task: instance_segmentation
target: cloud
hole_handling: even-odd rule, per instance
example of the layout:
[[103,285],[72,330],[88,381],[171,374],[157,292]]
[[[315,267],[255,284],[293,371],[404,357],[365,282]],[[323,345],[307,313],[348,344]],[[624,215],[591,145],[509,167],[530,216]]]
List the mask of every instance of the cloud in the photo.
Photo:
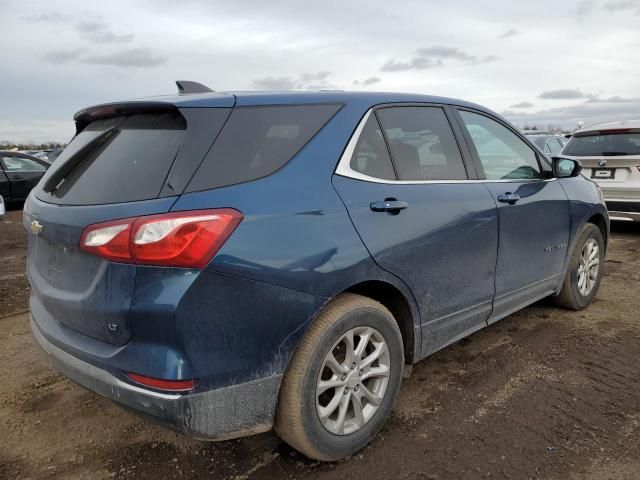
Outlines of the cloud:
[[79,32],[83,38],[93,43],[128,43],[132,41],[134,37],[134,34],[115,34],[104,21],[100,19],[84,21],[79,22],[75,25],[75,29]]
[[612,13],[634,10],[636,15],[640,15],[640,2],[636,0],[613,0],[605,3],[603,6],[604,9]]
[[380,78],[376,76],[372,76],[362,80],[354,80],[353,83],[355,85],[370,85],[381,82]]
[[555,99],[553,100],[562,99],[578,99],[586,96],[579,90],[575,89],[556,89],[558,90],[543,91],[539,96],[539,98],[544,99]]
[[111,54],[103,55],[96,55],[80,58],[81,63],[125,67],[136,67],[140,68],[153,67],[167,63],[168,57],[164,56],[154,55],[150,48],[133,48],[119,51]]
[[445,61],[452,60],[460,62],[464,64],[474,64],[491,62],[497,60],[496,56],[490,56],[479,58],[473,55],[467,53],[455,47],[438,46],[426,47],[416,49],[412,58],[406,61],[389,60],[379,69],[384,72],[393,72],[411,70],[421,70],[445,66]]
[[506,39],[520,34],[521,32],[518,30],[514,28],[510,28],[498,36],[499,39]]
[[530,108],[534,106],[532,103],[524,101],[524,102],[517,103],[510,106],[510,108],[522,109],[523,108]]
[[580,22],[593,11],[595,7],[595,0],[581,0],[576,6],[574,10],[571,12]]
[[260,90],[277,91],[302,90],[319,90],[332,88],[332,85],[326,80],[332,73],[328,71],[322,71],[313,73],[304,73],[296,77],[287,76],[277,77],[270,76],[256,79],[252,82],[252,86]]
[[70,19],[68,16],[58,12],[49,12],[40,14],[28,15],[21,17],[24,20],[31,23],[61,23],[66,22]]
[[632,103],[636,102],[640,104],[640,98],[627,98],[618,96],[614,96],[606,98],[599,98],[598,96],[590,95],[585,103],[607,103],[611,104]]
[[571,105],[551,108],[529,113],[508,111],[502,113],[511,123],[519,124],[560,125],[564,128],[574,128],[579,121],[585,122],[586,126],[609,121],[638,119],[640,110],[640,98],[635,99],[628,99],[624,102],[610,102],[606,101],[596,102],[585,101],[577,105]]
[[76,49],[68,50],[56,50],[50,51],[46,53],[41,57],[43,61],[50,63],[57,64],[64,64],[78,59],[85,50],[86,49],[81,48]]
[[135,34],[127,34],[115,33],[105,21],[99,16],[94,16],[90,15],[88,20],[86,19],[78,21],[74,24],[70,16],[59,12],[50,12],[40,14],[23,16],[22,19],[30,23],[67,24],[72,25],[75,30],[80,33],[81,37],[86,40],[93,43],[130,43],[133,39]]

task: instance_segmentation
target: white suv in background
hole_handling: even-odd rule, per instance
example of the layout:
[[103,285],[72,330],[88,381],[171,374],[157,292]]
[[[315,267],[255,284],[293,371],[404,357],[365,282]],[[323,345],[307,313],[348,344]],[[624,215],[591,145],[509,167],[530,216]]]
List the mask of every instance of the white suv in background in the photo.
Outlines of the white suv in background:
[[561,156],[580,160],[583,166],[583,175],[597,182],[602,189],[611,220],[640,221],[640,120],[605,123],[582,129],[574,134],[562,151]]

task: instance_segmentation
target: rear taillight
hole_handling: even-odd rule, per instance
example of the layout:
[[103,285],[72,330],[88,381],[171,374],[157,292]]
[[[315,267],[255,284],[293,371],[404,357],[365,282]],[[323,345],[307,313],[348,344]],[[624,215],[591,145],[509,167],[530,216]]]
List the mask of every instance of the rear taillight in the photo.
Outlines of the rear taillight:
[[242,220],[244,215],[234,209],[214,209],[184,212],[177,212],[124,219],[91,225],[85,228],[80,241],[80,248],[85,251],[116,262],[195,268],[204,268]]

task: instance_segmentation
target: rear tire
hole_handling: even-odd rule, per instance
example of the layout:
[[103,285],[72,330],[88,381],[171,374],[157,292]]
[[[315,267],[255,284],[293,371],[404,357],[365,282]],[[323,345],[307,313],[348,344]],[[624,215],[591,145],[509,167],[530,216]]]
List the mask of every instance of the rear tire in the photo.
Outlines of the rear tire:
[[565,308],[579,310],[586,308],[593,300],[599,288],[603,274],[605,247],[601,231],[598,227],[592,224],[586,224],[581,231],[570,259],[567,273],[561,291],[554,299],[555,303]]
[[314,321],[298,347],[283,379],[274,427],[277,434],[292,447],[313,459],[331,461],[347,457],[367,445],[382,427],[394,404],[401,382],[404,360],[402,337],[397,323],[391,314],[383,305],[369,298],[354,294],[344,294],[329,303]]

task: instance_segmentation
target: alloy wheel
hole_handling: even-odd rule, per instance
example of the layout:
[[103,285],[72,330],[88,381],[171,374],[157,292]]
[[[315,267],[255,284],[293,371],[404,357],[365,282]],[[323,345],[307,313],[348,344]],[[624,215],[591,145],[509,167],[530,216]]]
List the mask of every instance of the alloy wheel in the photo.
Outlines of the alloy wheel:
[[590,294],[594,287],[598,278],[600,258],[599,251],[599,247],[597,242],[594,238],[589,238],[582,250],[578,266],[578,290],[582,296],[587,296]]
[[378,331],[370,327],[357,327],[346,332],[333,346],[324,359],[316,385],[316,409],[318,417],[326,430],[337,435],[348,435],[361,429],[374,416],[386,394],[390,372],[390,354],[385,340]]

